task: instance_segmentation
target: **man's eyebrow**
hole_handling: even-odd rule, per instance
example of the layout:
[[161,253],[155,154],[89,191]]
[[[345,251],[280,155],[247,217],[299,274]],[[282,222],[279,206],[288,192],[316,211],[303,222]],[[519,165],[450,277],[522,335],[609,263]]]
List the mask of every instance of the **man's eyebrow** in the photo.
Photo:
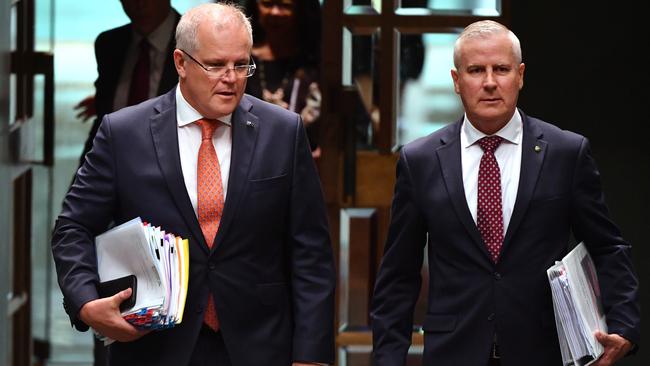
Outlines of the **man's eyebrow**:
[[245,63],[249,63],[251,58],[247,57],[245,58],[241,58],[234,60],[229,60],[221,58],[206,58],[204,62],[206,63],[215,64],[226,64],[230,62],[237,64]]

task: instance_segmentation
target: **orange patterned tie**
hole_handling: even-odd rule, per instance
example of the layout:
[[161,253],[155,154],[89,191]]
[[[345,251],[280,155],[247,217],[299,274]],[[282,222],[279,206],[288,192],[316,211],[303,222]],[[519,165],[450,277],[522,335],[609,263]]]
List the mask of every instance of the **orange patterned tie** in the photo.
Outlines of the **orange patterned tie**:
[[[219,227],[224,205],[223,189],[222,185],[220,165],[212,140],[213,135],[220,122],[216,120],[202,119],[195,122],[202,128],[202,140],[198,155],[197,170],[197,210],[198,220],[208,247],[212,248],[215,237]],[[219,322],[214,303],[212,294],[210,293],[204,318],[204,322],[216,332],[219,328]]]

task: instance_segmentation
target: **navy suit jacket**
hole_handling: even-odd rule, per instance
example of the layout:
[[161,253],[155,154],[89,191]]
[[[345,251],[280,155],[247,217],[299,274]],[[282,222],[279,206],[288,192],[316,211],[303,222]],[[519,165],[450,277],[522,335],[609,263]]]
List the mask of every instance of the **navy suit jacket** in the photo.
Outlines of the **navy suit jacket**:
[[421,285],[421,269],[426,248],[429,270],[427,313],[423,323],[425,365],[485,365],[491,350],[494,334],[498,336],[502,365],[562,365],[546,269],[567,254],[571,233],[579,241],[584,241],[596,264],[610,334],[617,332],[638,345],[640,334],[640,314],[638,298],[638,282],[632,268],[630,249],[609,217],[602,193],[599,175],[586,138],[525,115],[522,111],[523,131],[521,172],[514,210],[504,240],[498,264],[492,262],[469,210],[464,192],[461,162],[460,128],[462,120],[407,145],[402,149],[397,168],[397,178],[391,214],[391,224],[375,289],[372,308],[375,365],[404,365],[413,327],[413,310]]
[[203,313],[210,291],[214,296],[222,333],[233,365],[288,364],[295,360],[329,363],[334,362],[333,325],[335,275],[326,213],[320,184],[300,116],[245,94],[232,116],[232,156],[228,190],[222,220],[212,249],[208,250],[184,183],[178,148],[175,95],[174,89],[167,94],[105,116],[93,146],[66,197],[55,228],[52,245],[60,285],[66,299],[68,315],[78,328],[88,327],[76,317],[82,305],[97,298],[97,276],[94,238],[112,223],[119,224],[138,216],[190,241],[190,267],[189,288],[183,323],[171,329],[153,332],[134,342],[114,343],[109,350],[110,363],[114,365],[186,365],[202,325]]
[[[98,76],[95,82],[95,105],[97,117],[94,121],[85,144],[80,163],[84,162],[84,155],[90,150],[93,141],[104,115],[114,111],[113,104],[118,83],[123,69],[128,47],[132,41],[133,30],[131,23],[100,33],[95,41],[95,53]],[[170,36],[162,72],[156,95],[162,95],[174,87],[179,82],[174,62],[173,53],[175,46],[174,30]],[[173,9],[175,19],[175,25],[180,21],[180,14]]]

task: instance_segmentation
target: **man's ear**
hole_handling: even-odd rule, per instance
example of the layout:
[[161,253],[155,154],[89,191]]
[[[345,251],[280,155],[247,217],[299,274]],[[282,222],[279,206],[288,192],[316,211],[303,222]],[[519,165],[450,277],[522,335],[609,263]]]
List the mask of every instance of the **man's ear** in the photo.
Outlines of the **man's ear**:
[[457,70],[455,69],[451,69],[450,73],[454,84],[454,89],[456,94],[460,94],[459,84],[458,83],[459,75]]
[[182,51],[178,49],[174,49],[173,56],[176,70],[180,78],[185,78],[186,74],[186,61],[184,55]]

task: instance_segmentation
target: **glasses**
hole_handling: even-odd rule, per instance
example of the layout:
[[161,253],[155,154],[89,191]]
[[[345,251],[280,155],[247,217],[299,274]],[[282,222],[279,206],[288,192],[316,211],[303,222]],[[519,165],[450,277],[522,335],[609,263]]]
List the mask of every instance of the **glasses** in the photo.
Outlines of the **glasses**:
[[226,76],[229,71],[233,71],[237,78],[247,78],[253,75],[256,69],[255,63],[251,60],[252,64],[244,65],[236,65],[232,68],[227,66],[206,66],[197,60],[187,52],[181,49],[180,50],[204,70],[205,70],[209,77],[214,78],[222,78]]

